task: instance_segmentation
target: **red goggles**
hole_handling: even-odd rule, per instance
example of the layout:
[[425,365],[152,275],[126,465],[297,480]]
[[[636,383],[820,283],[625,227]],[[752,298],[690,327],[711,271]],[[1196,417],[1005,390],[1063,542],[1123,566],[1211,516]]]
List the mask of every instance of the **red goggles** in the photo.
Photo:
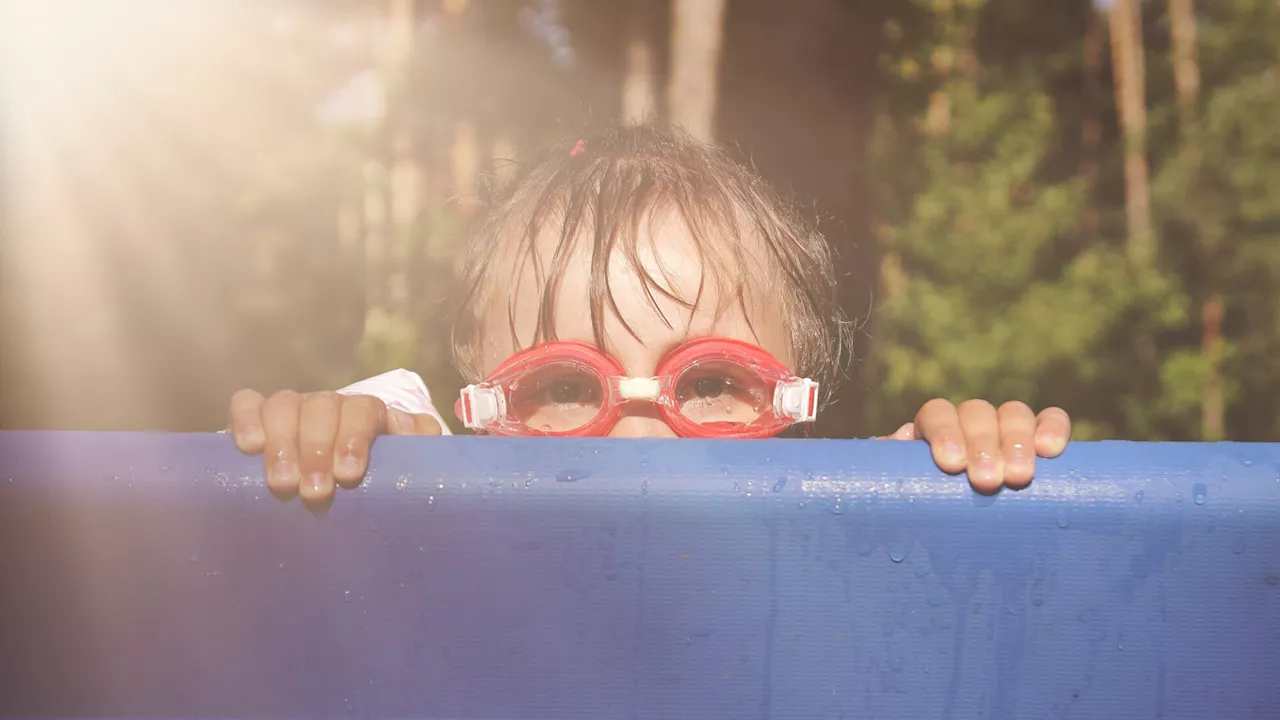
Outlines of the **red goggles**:
[[521,352],[508,359],[483,382],[464,388],[454,410],[466,427],[498,435],[604,436],[614,427],[627,403],[648,402],[655,404],[667,425],[682,438],[762,438],[775,436],[793,424],[813,421],[817,415],[818,383],[797,377],[764,349],[737,340],[709,338],[688,342],[667,354],[652,377],[627,377],[618,362],[587,343],[549,342]]

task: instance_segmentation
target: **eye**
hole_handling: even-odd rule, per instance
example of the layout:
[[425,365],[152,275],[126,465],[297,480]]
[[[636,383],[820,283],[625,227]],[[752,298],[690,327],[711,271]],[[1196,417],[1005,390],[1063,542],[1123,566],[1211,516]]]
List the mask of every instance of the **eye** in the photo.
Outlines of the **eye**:
[[757,419],[769,404],[771,387],[767,381],[749,367],[733,361],[713,360],[698,363],[685,371],[675,383],[674,393],[676,404],[683,416],[699,423],[726,422],[749,423]]
[[549,400],[554,403],[563,405],[588,402],[593,400],[595,394],[591,385],[579,378],[560,378],[552,381],[546,385],[544,389]]
[[716,376],[709,376],[696,379],[694,383],[694,392],[700,398],[712,398],[720,396],[726,391],[731,383],[727,378]]
[[511,386],[508,401],[510,413],[530,428],[547,432],[570,432],[590,422],[601,410],[604,391],[599,378],[588,368],[569,362],[553,362],[532,369]]

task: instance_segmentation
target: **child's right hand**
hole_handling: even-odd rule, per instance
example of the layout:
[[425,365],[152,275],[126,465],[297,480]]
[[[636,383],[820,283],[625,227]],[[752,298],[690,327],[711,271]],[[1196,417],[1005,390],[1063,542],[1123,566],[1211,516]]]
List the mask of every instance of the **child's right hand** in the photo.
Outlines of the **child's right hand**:
[[429,414],[412,414],[386,406],[382,400],[368,395],[346,395],[335,392],[300,393],[286,389],[266,398],[256,390],[244,389],[234,394],[230,403],[231,430],[238,448],[246,454],[263,454],[267,485],[275,495],[288,498],[298,494],[307,505],[324,506],[333,500],[336,484],[348,490],[359,485],[367,469],[371,444],[379,434],[414,435],[440,435],[442,431],[440,423]]

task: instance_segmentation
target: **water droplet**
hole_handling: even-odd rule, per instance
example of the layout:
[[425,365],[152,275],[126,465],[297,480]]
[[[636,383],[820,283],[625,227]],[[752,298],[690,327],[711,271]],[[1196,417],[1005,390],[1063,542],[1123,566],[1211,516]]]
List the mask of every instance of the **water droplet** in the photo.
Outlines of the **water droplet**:
[[895,563],[901,563],[905,560],[909,553],[909,545],[904,543],[900,544],[895,543],[888,547],[887,551],[891,560]]
[[345,710],[349,713],[354,712],[355,708],[354,705],[349,698],[344,698],[343,703]]
[[1182,505],[1183,501],[1182,493],[1178,492],[1176,496],[1176,504],[1180,506]]
[[1233,542],[1232,549],[1233,553],[1238,555],[1243,553],[1246,544],[1244,537],[1239,537]]
[[199,561],[200,556],[198,550],[197,552],[193,552],[189,555],[188,559],[190,563],[195,563]]
[[931,673],[931,663],[925,662],[922,666],[922,670],[923,674],[928,675]]
[[1196,505],[1203,505],[1205,502],[1207,494],[1207,486],[1203,483],[1196,483],[1193,487],[1193,500]]
[[799,509],[803,509],[805,507],[805,503],[802,499],[802,501],[799,501],[797,506]]
[[442,482],[438,482],[437,487],[438,490],[442,490],[445,489],[445,484]]
[[343,598],[345,603],[349,603],[351,600],[351,590],[345,590]]
[[1137,503],[1141,503],[1144,498],[1144,490],[1138,490],[1134,497],[1134,501]]
[[781,491],[785,486],[787,482],[787,478],[783,477],[778,479],[775,483],[772,488],[772,492],[777,493]]
[[590,477],[590,473],[582,470],[566,470],[556,475],[556,481],[559,482],[569,483],[574,482]]
[[1059,528],[1067,528],[1069,524],[1067,513],[1065,509],[1057,511],[1057,524]]
[[841,514],[843,511],[841,506],[838,502],[831,507],[831,512],[834,514]]
[[641,489],[642,496],[647,496],[649,493],[649,488],[650,482],[648,479],[642,480]]

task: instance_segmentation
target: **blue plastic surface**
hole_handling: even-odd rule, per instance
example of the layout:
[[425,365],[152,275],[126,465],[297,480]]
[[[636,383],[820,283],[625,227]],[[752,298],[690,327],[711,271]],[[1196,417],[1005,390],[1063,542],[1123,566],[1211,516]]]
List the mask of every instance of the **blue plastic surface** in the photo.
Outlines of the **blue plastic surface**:
[[1078,443],[1057,461],[1043,462],[1031,490],[983,498],[935,469],[922,444],[866,441],[639,441],[466,438],[380,438],[370,479],[362,489],[342,493],[325,519],[270,497],[257,459],[240,456],[227,436],[0,432],[0,714],[89,717],[753,718],[1280,718],[1280,445]]

